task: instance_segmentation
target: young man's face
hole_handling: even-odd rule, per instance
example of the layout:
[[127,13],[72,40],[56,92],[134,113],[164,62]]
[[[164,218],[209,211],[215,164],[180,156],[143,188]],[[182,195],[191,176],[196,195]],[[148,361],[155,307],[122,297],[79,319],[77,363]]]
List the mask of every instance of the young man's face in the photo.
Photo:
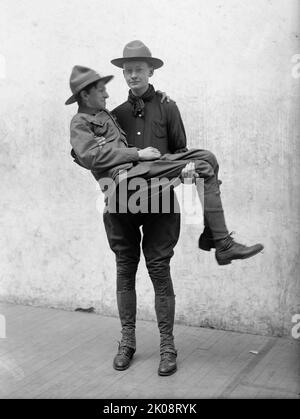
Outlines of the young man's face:
[[85,105],[91,108],[99,110],[102,110],[106,108],[106,100],[109,96],[106,90],[106,86],[103,82],[99,81],[96,86],[91,88],[89,92],[83,92],[82,96]]
[[141,61],[133,61],[124,63],[123,68],[123,73],[126,81],[129,87],[134,94],[141,95],[146,91],[148,87],[149,79],[153,74],[153,69],[150,65],[145,62]]

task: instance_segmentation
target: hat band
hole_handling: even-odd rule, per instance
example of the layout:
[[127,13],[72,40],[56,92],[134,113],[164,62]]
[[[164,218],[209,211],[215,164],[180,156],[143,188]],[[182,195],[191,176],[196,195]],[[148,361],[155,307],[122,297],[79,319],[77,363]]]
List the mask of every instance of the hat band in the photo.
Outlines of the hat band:
[[101,79],[101,76],[99,75],[95,75],[95,76],[88,79],[83,82],[78,86],[75,87],[72,91],[74,95],[78,94],[80,91],[89,85]]

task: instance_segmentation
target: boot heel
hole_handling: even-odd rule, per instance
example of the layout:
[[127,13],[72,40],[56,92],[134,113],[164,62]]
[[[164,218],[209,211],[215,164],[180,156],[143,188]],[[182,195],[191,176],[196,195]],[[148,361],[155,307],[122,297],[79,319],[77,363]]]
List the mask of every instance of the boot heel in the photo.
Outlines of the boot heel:
[[198,241],[198,247],[202,250],[206,251],[210,251],[213,247],[214,249],[214,243],[212,239],[209,239],[202,236],[204,235],[201,235]]
[[212,248],[213,247],[211,247],[208,245],[200,245],[200,243],[198,247],[202,250],[210,252]]
[[227,261],[229,260],[224,261],[220,261],[217,259],[216,259],[218,264],[221,265],[227,265],[231,264],[231,260]]

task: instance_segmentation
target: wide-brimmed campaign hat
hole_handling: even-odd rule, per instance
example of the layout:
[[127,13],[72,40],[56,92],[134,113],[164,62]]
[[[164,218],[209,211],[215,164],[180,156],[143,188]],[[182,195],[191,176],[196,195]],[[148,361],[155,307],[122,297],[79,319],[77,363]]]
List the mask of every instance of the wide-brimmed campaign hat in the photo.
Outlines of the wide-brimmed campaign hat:
[[143,61],[147,62],[152,65],[155,70],[163,66],[163,61],[157,58],[152,57],[152,55],[148,47],[141,41],[135,40],[125,45],[123,52],[123,57],[111,60],[112,64],[122,69],[125,62],[136,61]]
[[77,65],[73,67],[70,78],[70,87],[73,94],[64,104],[68,105],[76,102],[76,96],[79,92],[90,84],[97,81],[101,81],[105,84],[109,82],[114,76],[112,75],[107,76],[103,77],[95,71],[87,67]]

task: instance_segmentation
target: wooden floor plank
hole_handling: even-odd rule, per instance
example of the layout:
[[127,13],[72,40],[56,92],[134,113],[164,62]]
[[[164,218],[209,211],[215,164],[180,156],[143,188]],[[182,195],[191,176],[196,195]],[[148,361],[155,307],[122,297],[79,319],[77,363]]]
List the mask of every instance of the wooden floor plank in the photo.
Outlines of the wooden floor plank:
[[[178,372],[170,377],[160,377],[157,373],[159,358],[159,336],[156,322],[137,321],[137,350],[130,368],[125,371],[115,371],[112,367],[112,361],[117,349],[117,341],[120,337],[120,319],[103,317],[98,315],[0,303],[0,310],[8,319],[9,331],[7,339],[0,339],[0,398],[7,398],[151,398],[299,398],[299,384],[300,380],[299,361],[300,340],[281,338],[276,338],[179,325],[175,325],[175,339],[178,352]],[[251,354],[250,350],[257,350],[259,354]]]
[[[20,395],[24,389],[31,389],[32,398],[39,394],[43,386],[48,386],[54,381],[58,380],[59,375],[67,376],[72,374],[76,376],[78,365],[84,360],[90,361],[91,352],[96,351],[100,354],[103,349],[106,353],[109,349],[102,345],[102,340],[99,335],[99,331],[92,326],[83,330],[75,335],[66,340],[54,340],[54,345],[50,345],[44,351],[39,353],[36,357],[36,362],[26,360],[26,365],[33,366],[26,375],[26,377],[23,382],[9,388],[13,395]],[[103,333],[108,332],[103,326]]]
[[[36,376],[31,377],[35,373],[40,375],[40,370],[44,368],[46,373],[48,365],[66,355],[71,351],[78,347],[83,343],[93,338],[101,333],[105,333],[110,326],[111,319],[107,318],[101,318],[100,316],[77,313],[70,313],[72,314],[68,321],[61,322],[53,318],[53,323],[50,328],[48,324],[45,329],[38,329],[33,337],[29,345],[25,345],[24,348],[18,348],[18,352],[14,351],[14,358],[19,367],[22,368],[26,377],[24,384],[26,384]],[[15,386],[19,387],[21,385],[13,380],[10,381],[6,380],[6,387],[13,391]],[[62,319],[65,320],[65,313],[62,311]]]

